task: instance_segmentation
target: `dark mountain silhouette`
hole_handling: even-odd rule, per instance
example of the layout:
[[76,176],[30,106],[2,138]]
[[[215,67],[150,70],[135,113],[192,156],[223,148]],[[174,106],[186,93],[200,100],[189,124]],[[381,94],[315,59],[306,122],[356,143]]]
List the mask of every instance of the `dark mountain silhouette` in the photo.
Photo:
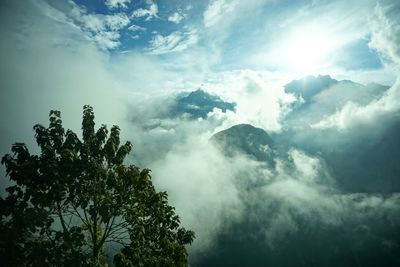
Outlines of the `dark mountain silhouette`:
[[267,132],[260,128],[257,128],[249,124],[240,124],[231,127],[225,130],[219,132],[212,136],[211,141],[215,143],[219,147],[223,150],[226,155],[231,156],[238,152],[243,153],[256,159],[256,160],[268,162],[270,165],[274,165],[274,143],[270,136],[269,136]]
[[214,108],[218,108],[225,112],[228,110],[235,111],[235,103],[226,102],[222,100],[219,96],[212,95],[200,89],[191,92],[187,95],[183,96],[177,98],[176,103],[173,107],[171,114],[175,116],[183,114],[188,114],[190,118],[207,118],[207,114],[213,110]]
[[357,137],[361,141],[355,142],[351,142],[325,151],[325,156],[327,163],[331,166],[332,173],[343,189],[352,192],[365,192],[376,193],[374,192],[389,193],[400,191],[400,166],[399,162],[400,156],[400,121],[390,122],[388,126],[381,130],[378,134],[371,136],[368,133],[374,129],[365,128],[365,132],[360,133]]

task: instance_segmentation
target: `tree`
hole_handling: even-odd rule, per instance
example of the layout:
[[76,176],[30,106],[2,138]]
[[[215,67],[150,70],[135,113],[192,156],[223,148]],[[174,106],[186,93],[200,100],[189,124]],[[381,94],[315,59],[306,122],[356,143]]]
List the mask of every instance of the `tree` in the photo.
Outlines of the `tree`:
[[50,111],[48,128],[38,124],[34,126],[36,141],[41,150],[40,155],[31,155],[24,143],[12,144],[12,155],[6,154],[2,159],[6,172],[13,184],[6,189],[8,195],[4,198],[0,198],[0,257],[10,266],[105,266],[109,255],[114,254],[113,261],[116,266],[187,266],[187,254],[185,246],[193,241],[194,233],[180,226],[180,221],[172,206],[168,205],[166,192],[157,192],[152,183],[148,168],[141,170],[133,165],[127,166],[123,164],[125,157],[130,153],[132,146],[130,142],[120,145],[120,130],[118,126],[113,126],[109,134],[105,124],[95,131],[94,115],[92,107],[86,105],[83,109],[82,134],[82,142],[72,130],[65,131],[62,124],[60,111]]

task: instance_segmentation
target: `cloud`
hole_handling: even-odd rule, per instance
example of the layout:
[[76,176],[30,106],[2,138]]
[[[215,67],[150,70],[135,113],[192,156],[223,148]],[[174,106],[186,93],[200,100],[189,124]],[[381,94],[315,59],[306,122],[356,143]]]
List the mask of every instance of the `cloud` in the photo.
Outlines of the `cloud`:
[[[266,243],[271,247],[279,247],[285,243],[285,239],[293,239],[298,234],[306,230],[305,227],[314,229],[313,231],[323,235],[325,229],[341,229],[346,225],[351,229],[350,225],[358,226],[363,225],[369,225],[376,218],[383,214],[388,217],[390,222],[399,225],[399,221],[393,220],[400,210],[397,205],[400,203],[400,194],[394,194],[389,196],[370,194],[344,194],[331,189],[328,187],[319,187],[302,183],[293,177],[283,180],[279,180],[263,188],[263,193],[258,196],[258,200],[253,205],[257,204],[263,209],[256,211],[252,211],[259,214],[250,214],[251,220],[261,220],[258,225],[261,227]],[[346,232],[349,231],[348,227],[342,230]]]
[[[168,191],[170,199],[185,224],[196,231],[197,237],[191,251],[192,258],[200,257],[211,250],[217,253],[231,249],[232,244],[239,242],[246,249],[253,241],[270,257],[275,249],[285,249],[288,240],[299,245],[296,240],[304,234],[309,235],[317,247],[335,237],[338,231],[357,237],[361,236],[355,229],[364,229],[384,242],[396,242],[374,229],[375,217],[387,218],[394,227],[400,226],[400,221],[395,219],[400,210],[400,194],[387,194],[345,193],[336,184],[336,178],[331,175],[330,170],[321,154],[310,154],[297,148],[290,148],[276,158],[276,170],[240,154],[228,159],[208,142],[209,137],[218,129],[226,127],[227,123],[236,123],[234,112],[227,114],[215,109],[206,120],[189,121],[184,118],[153,121],[158,126],[142,133],[137,146],[141,155],[146,151],[151,155],[147,157],[148,164],[153,170],[153,176],[157,187]],[[236,100],[245,92],[253,96],[253,106],[262,105],[264,99],[273,98],[277,103],[290,96],[275,91],[277,87],[269,87],[260,73],[224,73],[223,79],[204,85],[211,92],[217,92],[229,100]],[[153,104],[146,107],[140,114],[147,114],[146,110],[155,112],[153,106],[166,107],[166,101],[159,101],[165,105]],[[333,142],[326,136],[327,147]],[[222,188],[226,194],[219,194],[218,188]],[[264,90],[272,90],[266,98]],[[332,246],[340,244],[332,240]],[[354,240],[350,240],[348,244],[354,244]],[[241,256],[235,254],[234,259]],[[256,97],[262,101],[256,102]],[[266,107],[272,106],[264,103]]]
[[119,31],[129,25],[130,20],[126,14],[122,13],[118,13],[110,15],[96,14],[88,14],[86,9],[77,5],[72,1],[70,1],[71,9],[69,14],[76,24],[79,27],[86,33],[88,37],[94,41],[101,49],[114,49],[120,47],[120,35]]
[[130,21],[128,17],[123,13],[117,13],[119,14],[110,15],[106,15],[105,20],[105,25],[111,29],[112,30],[118,30],[123,28],[127,26],[128,25]]
[[295,99],[292,95],[286,94],[282,88],[266,81],[274,75],[264,77],[262,72],[247,70],[228,72],[223,74],[219,73],[217,80],[204,84],[204,87],[210,91],[222,96],[229,101],[237,103],[235,114],[227,113],[226,115],[231,124],[248,123],[272,132],[279,132],[281,128],[280,120],[290,111],[290,105]]
[[[394,225],[400,225],[400,220],[396,219],[399,212],[400,194],[396,193],[391,195],[358,193],[346,193],[341,191],[330,174],[322,158],[293,148],[276,158],[276,168],[272,169],[241,154],[237,154],[233,157],[227,158],[208,141],[210,134],[206,125],[198,127],[198,122],[189,123],[181,120],[175,124],[161,134],[166,134],[177,141],[166,153],[151,164],[154,180],[157,187],[168,191],[170,201],[176,208],[186,226],[196,231],[197,237],[191,250],[193,258],[213,250],[218,253],[239,241],[245,248],[254,242],[265,251],[284,248],[287,240],[296,242],[296,237],[312,229],[312,238],[328,237],[339,229],[349,234],[357,227],[370,227],[376,217],[386,218]],[[186,137],[182,137],[182,123],[186,129]],[[219,247],[219,240],[221,240],[223,248]],[[171,144],[171,139],[163,141]],[[315,238],[316,246],[320,244]],[[381,235],[377,231],[373,235]],[[225,236],[230,236],[226,241]],[[152,133],[152,139],[156,136]]]
[[[353,80],[356,75],[363,78],[362,82],[379,82],[382,78],[376,81],[369,75],[371,71],[370,67],[378,69],[380,64],[375,52],[370,50],[367,45],[371,34],[370,24],[368,18],[371,14],[376,4],[377,0],[365,0],[362,6],[358,5],[356,1],[339,1],[299,1],[292,5],[277,4],[273,1],[265,2],[265,6],[254,11],[254,21],[260,20],[262,26],[252,25],[260,30],[258,35],[254,36],[247,50],[241,53],[241,58],[253,66],[270,69],[287,71],[294,75],[298,74],[302,76],[309,75],[327,74],[334,75],[339,72],[347,74],[354,70],[349,78]],[[310,61],[304,58],[309,51],[312,58],[317,56],[319,50],[321,52],[319,62],[312,67]],[[314,38],[314,43],[320,42],[315,51],[309,50],[308,46],[301,48],[301,43],[312,43]],[[294,50],[293,55],[299,62],[293,65],[293,58],[287,58],[288,50]],[[290,45],[296,43],[300,45],[294,47]],[[362,48],[360,45],[355,48],[356,44],[362,44]],[[386,74],[392,71],[386,69]],[[317,30],[313,32],[313,28]]]
[[236,1],[230,1],[228,2],[224,0],[212,0],[214,1],[210,1],[210,3],[205,11],[203,15],[203,23],[206,28],[210,27],[218,24],[219,21],[230,12],[234,10],[235,6],[237,5]]
[[370,47],[377,50],[385,59],[389,59],[398,64],[400,64],[400,20],[398,14],[400,8],[400,4],[391,2],[385,2],[390,4],[383,5],[378,3],[376,7],[372,17],[370,18],[370,22],[372,30],[371,40],[369,44]]
[[145,33],[147,30],[146,28],[133,24],[132,25],[127,28],[127,29],[133,33],[134,34],[130,35],[132,40],[135,40],[140,39],[141,34]]
[[182,51],[193,45],[197,43],[198,37],[196,30],[193,30],[185,32],[175,31],[168,35],[164,36],[158,33],[154,35],[150,42],[150,46],[148,47],[148,51],[152,54],[162,54],[180,51]]
[[[54,17],[61,18],[55,13],[47,15],[43,12],[44,8],[58,12],[43,2],[39,5],[29,2],[25,5],[7,3],[15,12],[9,15],[2,11],[2,20],[1,33],[10,37],[1,44],[0,52],[3,59],[8,62],[9,69],[1,65],[1,71],[2,101],[2,112],[17,107],[18,111],[2,119],[9,121],[19,122],[15,129],[28,126],[28,130],[21,131],[31,135],[30,127],[37,121],[46,122],[48,111],[52,109],[60,109],[67,124],[77,126],[72,121],[78,122],[81,115],[81,109],[84,104],[92,104],[100,117],[104,117],[109,122],[114,118],[120,118],[124,110],[124,105],[120,105],[121,101],[115,81],[108,71],[107,54],[99,50],[88,40],[83,32],[69,23],[67,19],[54,23]],[[25,38],[21,39],[18,33],[20,31],[25,32]],[[32,14],[28,18],[22,14],[28,11]],[[109,105],[116,107],[112,111],[108,109]],[[19,23],[25,19],[28,23]],[[78,130],[81,127],[73,127]]]
[[102,31],[93,36],[93,39],[97,44],[100,48],[105,49],[114,49],[119,47],[120,43],[119,41],[120,35],[118,32],[110,31]]
[[112,30],[118,30],[123,28],[127,26],[130,22],[128,16],[124,13],[116,13],[111,15],[97,14],[88,14],[86,9],[77,5],[73,1],[69,1],[72,7],[70,13],[71,17],[81,24],[81,28],[94,32],[99,32],[107,30],[107,29]]
[[[197,236],[191,257],[211,248],[218,256],[229,250],[229,246],[236,242],[241,252],[254,245],[260,247],[250,253],[263,251],[258,255],[273,258],[283,250],[285,261],[291,255],[295,264],[309,262],[302,256],[308,247],[313,249],[313,261],[324,248],[332,258],[355,252],[348,247],[362,243],[368,245],[361,237],[370,236],[380,248],[390,244],[399,245],[391,231],[400,225],[400,195],[396,193],[348,193],[338,186],[323,153],[312,153],[290,144],[297,136],[284,139],[288,143],[280,143],[275,169],[240,154],[227,158],[208,141],[212,134],[234,124],[247,122],[265,129],[277,139],[286,134],[283,123],[296,99],[281,88],[281,74],[267,71],[246,70],[213,72],[209,65],[215,59],[214,52],[198,45],[201,31],[173,32],[168,35],[155,34],[150,44],[149,54],[160,54],[169,59],[133,52],[119,54],[100,49],[116,49],[119,45],[120,31],[126,28],[137,33],[144,31],[141,26],[133,25],[120,13],[109,15],[91,14],[77,5],[71,7],[67,16],[44,1],[29,1],[23,4],[10,0],[0,8],[0,34],[5,37],[0,43],[0,56],[3,62],[0,66],[0,96],[1,126],[0,150],[3,154],[9,151],[11,144],[16,141],[28,142],[34,148],[31,127],[36,122],[46,124],[49,109],[58,109],[62,111],[65,126],[79,132],[82,105],[89,104],[94,105],[97,123],[117,124],[121,126],[123,136],[133,141],[135,162],[152,169],[154,182],[158,190],[168,190],[170,203],[175,206],[183,224],[196,231]],[[196,90],[198,86],[227,100],[237,102],[237,111],[224,113],[218,108],[209,113],[207,119],[190,120],[184,117],[164,119],[161,115],[168,110],[168,105],[181,90]],[[347,103],[329,119],[325,118],[328,126],[350,129],[359,122],[377,121],[389,114],[398,114],[399,93],[399,81],[381,97],[367,104]],[[208,13],[203,22],[207,30],[225,23],[226,14]],[[395,49],[386,41],[395,36],[383,35],[374,45],[395,59]],[[335,137],[321,135],[325,146],[332,150],[343,136],[334,132]],[[229,10],[230,1],[214,1],[207,9]],[[148,9],[142,9],[135,18],[155,18],[158,12],[150,12],[152,3]],[[303,140],[303,147],[312,146],[317,128]],[[356,237],[347,243],[335,238],[341,234]],[[297,249],[292,255],[286,248],[288,243]],[[229,240],[218,249],[219,240],[225,241],[227,235]],[[379,231],[379,227],[387,229],[386,236]],[[333,94],[326,94],[326,101],[332,100]],[[235,260],[238,256],[233,253],[229,257]],[[306,242],[300,238],[306,236]]]
[[174,23],[179,24],[182,20],[183,18],[184,20],[184,15],[181,14],[177,12],[174,13],[168,17],[168,21],[170,21]]
[[362,105],[349,101],[338,111],[331,115],[327,116],[317,123],[311,125],[311,127],[318,129],[336,128],[342,130],[357,127],[361,124],[372,124],[385,118],[385,116],[389,116],[397,113],[400,109],[400,80],[398,80],[382,97],[366,105]]
[[242,204],[239,198],[239,193],[234,184],[234,178],[242,170],[248,167],[251,168],[250,162],[242,161],[238,159],[233,162],[227,162],[220,152],[210,144],[203,134],[199,136],[190,138],[184,143],[175,147],[161,160],[153,164],[153,175],[156,186],[169,192],[169,199],[176,208],[182,219],[182,222],[187,226],[196,231],[196,241],[192,248],[198,251],[203,251],[208,249],[213,243],[219,231],[228,224],[240,218],[243,208]]
[[[302,233],[307,233],[308,229],[323,236],[330,229],[342,229],[348,231],[344,226],[370,225],[375,218],[380,218],[385,215],[389,222],[398,226],[400,225],[400,219],[395,219],[400,210],[400,193],[395,193],[390,195],[357,193],[344,193],[337,186],[324,165],[324,159],[309,155],[297,149],[288,150],[288,158],[282,157],[277,159],[277,169],[270,171],[261,171],[263,166],[252,166],[253,171],[249,173],[244,172],[236,181],[235,185],[240,188],[239,193],[240,199],[246,208],[245,216],[241,217],[243,229],[250,229],[245,226],[251,224],[250,232],[240,232],[244,241],[253,234],[256,240],[263,239],[265,244],[260,246],[283,249],[288,239],[296,243],[296,236]],[[239,235],[234,232],[230,235]]]
[[148,1],[149,6],[147,9],[143,8],[141,8],[134,10],[131,17],[134,18],[145,18],[145,21],[149,21],[153,19],[158,17],[157,12],[158,14],[158,8],[157,4],[151,1]]
[[132,25],[128,27],[128,31],[129,30],[133,32],[142,31],[142,32],[147,30],[146,29],[146,28],[133,24]]
[[[129,101],[136,94],[151,94],[157,89],[164,88],[165,83],[176,80],[176,76],[167,73],[156,60],[133,52],[124,54],[123,60],[112,56],[107,52],[99,48],[97,42],[103,46],[114,47],[114,43],[103,43],[118,38],[115,36],[108,36],[103,37],[100,33],[90,38],[82,28],[71,22],[67,16],[44,1],[28,1],[23,4],[13,1],[3,2],[0,11],[0,34],[8,37],[0,42],[0,55],[3,61],[0,68],[0,112],[8,116],[1,116],[0,139],[0,154],[9,153],[11,145],[15,142],[26,142],[33,153],[38,152],[33,139],[32,127],[36,122],[47,126],[49,110],[61,110],[64,126],[79,133],[83,105],[89,104],[94,107],[97,125],[104,123],[110,126],[116,124],[122,128],[122,138],[131,140],[130,132],[131,124],[127,117]],[[1,179],[2,192],[6,179]],[[105,31],[101,34],[115,34],[111,31]],[[1,166],[1,174],[3,174],[3,166]],[[94,42],[93,38],[100,38]]]
[[118,8],[127,8],[127,4],[128,4],[132,1],[130,0],[106,0],[105,3],[106,6],[111,10]]

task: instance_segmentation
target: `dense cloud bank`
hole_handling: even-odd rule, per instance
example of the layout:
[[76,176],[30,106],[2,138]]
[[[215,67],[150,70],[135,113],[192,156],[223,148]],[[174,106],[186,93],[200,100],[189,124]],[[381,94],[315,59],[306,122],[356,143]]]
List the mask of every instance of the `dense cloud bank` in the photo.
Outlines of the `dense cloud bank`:
[[[287,95],[297,100],[279,106],[287,115],[279,118],[280,130],[264,132],[271,135],[274,164],[270,164],[252,149],[243,149],[243,141],[253,148],[260,135],[257,131],[231,132],[237,142],[229,140],[229,147],[216,145],[212,135],[236,122],[236,112],[214,109],[206,119],[183,115],[162,121],[151,128],[144,127],[146,133],[138,139],[147,142],[158,140],[155,160],[147,159],[152,169],[157,186],[169,192],[170,199],[186,224],[197,232],[198,237],[191,250],[193,266],[263,266],[268,263],[277,266],[292,266],[305,265],[331,266],[359,264],[363,266],[393,266],[398,264],[400,215],[399,172],[397,161],[400,155],[398,134],[399,122],[397,112],[386,111],[381,117],[361,123],[354,121],[358,127],[321,129],[311,124],[336,111],[326,107],[326,98],[340,89],[349,93],[337,98],[329,98],[332,106],[344,106],[354,99],[366,108],[372,103],[386,99],[396,85],[390,87],[373,84],[366,86],[349,81],[336,81],[334,85],[323,86],[306,102],[302,96]],[[265,146],[259,146],[260,152],[265,151]],[[326,79],[321,76],[312,79]],[[266,86],[263,90],[272,90]],[[236,103],[235,98],[228,98]],[[257,102],[253,102],[256,109]]]

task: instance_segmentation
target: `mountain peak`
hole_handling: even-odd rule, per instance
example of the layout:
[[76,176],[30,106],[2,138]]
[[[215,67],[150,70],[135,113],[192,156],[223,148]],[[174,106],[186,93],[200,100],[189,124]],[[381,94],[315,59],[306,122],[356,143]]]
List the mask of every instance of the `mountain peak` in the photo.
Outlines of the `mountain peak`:
[[218,108],[225,112],[228,110],[234,111],[236,104],[234,103],[223,101],[219,96],[210,94],[199,88],[199,89],[191,92],[185,96],[178,98],[176,103],[175,112],[179,114],[187,114],[193,118],[207,118],[207,114],[213,110],[214,108]]
[[212,136],[211,141],[215,143],[223,152],[229,156],[232,156],[236,153],[242,153],[254,158],[260,161],[266,162],[273,166],[274,164],[273,158],[274,152],[274,142],[265,130],[253,126],[249,124],[238,124],[217,133]]
[[285,92],[294,94],[298,97],[302,97],[306,102],[309,102],[313,96],[317,94],[323,90],[332,86],[338,83],[338,81],[332,78],[328,75],[318,75],[317,77],[313,76],[308,76],[299,80],[294,80],[284,86]]

